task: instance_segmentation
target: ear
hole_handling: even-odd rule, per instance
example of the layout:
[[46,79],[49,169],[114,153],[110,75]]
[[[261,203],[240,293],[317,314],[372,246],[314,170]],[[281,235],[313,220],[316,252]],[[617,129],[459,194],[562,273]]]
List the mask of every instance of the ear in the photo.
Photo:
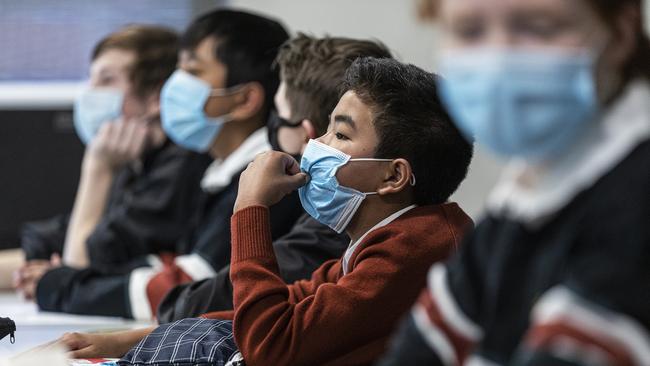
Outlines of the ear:
[[402,192],[411,187],[412,175],[412,168],[407,160],[400,158],[391,162],[385,172],[384,180],[377,191],[379,195],[393,194]]
[[263,108],[265,100],[265,92],[263,86],[257,82],[251,82],[246,84],[241,91],[235,93],[233,98],[235,106],[229,114],[232,119],[239,120],[249,119],[257,114]]
[[304,119],[301,123],[302,128],[304,129],[306,133],[306,137],[309,139],[314,139],[320,136],[317,135],[316,129],[313,124],[309,119]]

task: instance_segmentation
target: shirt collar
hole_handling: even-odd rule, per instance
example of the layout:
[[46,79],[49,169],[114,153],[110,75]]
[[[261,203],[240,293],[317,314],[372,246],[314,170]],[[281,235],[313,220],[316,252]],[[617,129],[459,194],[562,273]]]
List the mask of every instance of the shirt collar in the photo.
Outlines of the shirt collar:
[[636,81],[629,86],[619,100],[579,139],[561,159],[544,164],[533,165],[521,160],[512,160],[507,164],[500,180],[488,198],[487,209],[491,213],[508,217],[532,226],[541,226],[581,192],[589,188],[624,159],[637,146],[650,137],[650,83],[643,81]]
[[233,178],[238,174],[254,159],[257,154],[267,151],[271,149],[267,136],[267,129],[264,127],[259,129],[252,134],[233,152],[225,159],[212,162],[205,172],[201,184],[201,188],[208,193],[216,193],[222,190],[230,184]]
[[416,207],[416,205],[411,205],[392,214],[381,221],[375,225],[370,229],[364,233],[361,237],[354,242],[351,242],[344,255],[342,261],[342,267],[344,275],[349,272],[348,267],[349,261],[355,251],[359,245],[365,238],[369,233],[377,229],[385,226],[389,224],[401,216],[405,213]]

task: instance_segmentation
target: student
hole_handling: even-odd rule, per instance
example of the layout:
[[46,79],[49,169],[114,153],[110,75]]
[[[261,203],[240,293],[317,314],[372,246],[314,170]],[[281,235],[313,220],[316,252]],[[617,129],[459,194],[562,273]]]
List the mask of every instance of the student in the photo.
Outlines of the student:
[[[445,259],[456,247],[464,231],[472,226],[471,221],[456,204],[445,202],[465,176],[473,148],[463,139],[437,101],[433,75],[391,59],[364,58],[356,60],[346,72],[343,95],[332,113],[328,132],[317,140],[309,141],[300,164],[287,154],[269,152],[258,156],[243,174],[231,226],[233,233],[231,273],[234,290],[234,314],[219,313],[206,315],[217,318],[234,316],[234,323],[204,319],[188,319],[162,326],[145,339],[124,358],[125,363],[150,362],[168,362],[173,358],[194,362],[205,359],[211,351],[227,358],[237,346],[248,365],[310,365],[314,364],[353,365],[369,364],[381,354],[391,331],[418,294],[429,264]],[[299,186],[303,207],[321,222],[338,231],[346,231],[353,241],[341,259],[326,262],[308,279],[287,286],[279,275],[269,232],[269,207]],[[74,357],[84,357],[98,353],[120,356],[141,337],[154,329],[100,336],[72,334],[63,337],[62,342],[72,348]],[[165,347],[176,342],[179,330],[189,328],[196,339],[195,347],[187,342],[172,355]],[[230,325],[234,330],[235,345],[229,330]],[[193,350],[197,350],[195,357],[185,358]],[[214,340],[221,341],[219,347],[212,348]]]
[[37,280],[52,264],[49,260],[52,255],[61,256],[64,264],[77,268],[94,267],[118,272],[125,271],[137,264],[133,259],[165,251],[174,252],[176,242],[189,223],[187,217],[194,208],[199,191],[198,183],[209,161],[207,157],[181,149],[166,138],[161,126],[159,96],[161,87],[177,66],[178,36],[172,31],[162,27],[134,25],[126,27],[103,38],[93,49],[88,88],[81,93],[74,106],[74,122],[79,136],[87,146],[84,156],[78,190],[70,220],[65,214],[50,220],[25,224],[22,236],[22,248],[28,264],[19,271],[17,286],[29,299],[33,296]]
[[[172,288],[181,283],[213,277],[217,270],[230,263],[230,234],[229,223],[237,193],[239,174],[256,155],[269,149],[266,126],[279,81],[278,72],[271,69],[279,47],[289,38],[286,31],[278,22],[256,15],[232,10],[216,10],[200,17],[190,25],[181,40],[180,68],[166,81],[161,93],[161,108],[162,124],[167,135],[180,146],[199,152],[208,152],[215,160],[206,170],[201,182],[201,187],[204,193],[191,219],[193,224],[177,243],[179,256],[150,257],[150,264],[135,269],[126,274],[115,275],[90,269],[84,270],[63,267],[47,272],[39,282],[36,295],[40,309],[86,314],[108,315],[150,320],[163,296]],[[293,195],[273,208],[273,237],[277,238],[287,232],[300,214],[298,199]]]
[[488,200],[488,214],[451,262],[431,268],[428,287],[399,333],[393,347],[381,365],[500,364],[519,365],[650,365],[650,144],[650,44],[642,29],[641,1],[557,0],[484,0],[480,1],[442,0],[437,2],[445,40],[441,71],[447,80],[442,83],[442,96],[463,130],[509,161],[504,176]]
[[[338,102],[340,84],[347,68],[357,57],[391,57],[390,52],[382,45],[376,42],[336,37],[316,38],[300,34],[293,39],[285,43],[279,52],[276,62],[279,69],[281,82],[275,97],[276,113],[272,115],[269,128],[269,140],[275,151],[284,151],[298,158],[309,140],[325,133],[329,122],[329,115]],[[339,234],[304,212],[290,232],[272,243],[283,280],[288,283],[307,278],[326,260],[340,257],[348,245],[350,239],[343,233]],[[165,323],[184,318],[195,317],[211,311],[232,310],[232,286],[229,275],[230,265],[220,269],[214,278],[178,286],[166,295],[158,310],[158,322]]]

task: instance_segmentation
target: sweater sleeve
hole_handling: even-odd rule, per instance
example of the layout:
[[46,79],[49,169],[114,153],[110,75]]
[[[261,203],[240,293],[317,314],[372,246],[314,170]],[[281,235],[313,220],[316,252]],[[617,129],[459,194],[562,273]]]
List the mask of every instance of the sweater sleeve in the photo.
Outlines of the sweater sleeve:
[[36,291],[36,302],[41,310],[87,315],[118,316],[126,318],[132,317],[128,301],[128,275],[110,275],[91,268],[79,269],[63,266],[52,269],[45,273],[38,283]]
[[[422,256],[405,250],[395,252],[396,240],[405,245],[416,243],[404,243],[392,233],[380,230],[366,237],[364,249],[359,253],[354,270],[340,278],[340,265],[329,261],[315,272],[310,281],[287,286],[280,276],[270,238],[268,209],[257,206],[238,211],[231,220],[233,233],[231,279],[233,283],[235,312],[234,323],[235,338],[248,365],[271,364],[275,365],[343,363],[352,364],[369,363],[373,358],[353,359],[365,355],[376,355],[382,351],[386,341],[385,336],[391,332],[398,319],[406,312],[424,284],[416,279],[425,277],[427,265],[418,262]],[[439,260],[447,256],[450,247],[440,249]],[[408,271],[402,270],[406,263],[412,263]],[[421,268],[421,273],[413,268]]]

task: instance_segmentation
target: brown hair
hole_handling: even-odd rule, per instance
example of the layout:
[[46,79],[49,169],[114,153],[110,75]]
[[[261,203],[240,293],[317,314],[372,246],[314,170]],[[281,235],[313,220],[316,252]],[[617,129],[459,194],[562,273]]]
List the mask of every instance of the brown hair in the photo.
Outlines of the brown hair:
[[291,109],[291,121],[297,121],[307,119],[313,123],[318,134],[325,133],[329,120],[329,115],[337,104],[340,96],[340,89],[346,69],[359,57],[391,58],[390,52],[382,43],[375,41],[333,37],[316,38],[300,33],[295,38],[286,42],[281,48],[277,57],[276,62],[280,68],[281,79],[286,85],[286,97]]
[[135,60],[129,70],[129,79],[132,83],[135,94],[141,97],[146,96],[154,92],[158,92],[166,80],[174,71],[176,67],[178,54],[178,35],[172,30],[164,27],[144,25],[131,25],[109,35],[100,41],[95,47],[92,53],[92,60],[94,60],[104,52],[110,49],[116,49],[130,51],[135,54]]
[[637,37],[635,50],[625,66],[623,72],[624,81],[627,82],[636,77],[643,77],[650,80],[650,41],[645,32],[643,21],[642,0],[588,0],[588,3],[594,7],[594,8],[605,22],[613,28],[618,15],[628,7],[633,7],[638,10],[638,18],[635,22],[636,32]]
[[[612,29],[615,25],[617,16],[628,7],[632,7],[638,10],[639,17],[635,24],[637,36],[636,46],[635,50],[623,70],[623,76],[625,83],[636,77],[643,77],[650,80],[650,40],[645,32],[643,22],[642,0],[584,0],[594,8],[599,15]],[[440,0],[418,0],[418,14],[421,19],[427,21],[433,20],[438,14],[438,9]]]

